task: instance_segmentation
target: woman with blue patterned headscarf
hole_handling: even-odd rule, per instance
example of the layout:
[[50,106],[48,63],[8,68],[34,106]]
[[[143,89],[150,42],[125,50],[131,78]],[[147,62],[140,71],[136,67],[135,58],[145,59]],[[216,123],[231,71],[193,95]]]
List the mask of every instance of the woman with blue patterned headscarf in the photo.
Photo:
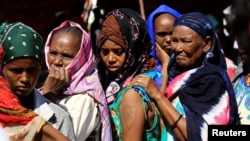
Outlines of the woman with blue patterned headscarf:
[[[238,120],[237,106],[232,85],[228,76],[225,58],[220,43],[213,26],[207,17],[201,13],[196,12],[192,12],[183,15],[175,21],[172,37],[172,50],[175,56],[175,60],[173,69],[173,73],[169,75],[174,79],[169,83],[164,96],[157,88],[150,78],[141,75],[137,76],[131,83],[131,85],[140,85],[146,88],[147,91],[151,98],[155,100],[166,120],[169,136],[173,136],[173,140],[177,139],[182,140],[182,139],[194,141],[208,140],[208,125],[233,125],[237,124]],[[138,79],[143,81],[139,82],[138,83]]]

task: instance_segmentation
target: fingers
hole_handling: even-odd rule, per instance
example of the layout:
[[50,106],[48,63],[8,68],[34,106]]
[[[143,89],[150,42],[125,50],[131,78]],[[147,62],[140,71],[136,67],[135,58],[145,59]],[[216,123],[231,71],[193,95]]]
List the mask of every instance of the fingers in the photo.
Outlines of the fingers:
[[64,68],[66,67],[53,67],[55,68],[51,68],[50,73],[50,77],[54,78],[58,80],[63,81],[66,83],[69,81],[69,71]]
[[130,86],[141,85],[139,86],[144,86],[146,76],[145,76],[141,74],[140,74],[136,76],[135,76],[130,83]]

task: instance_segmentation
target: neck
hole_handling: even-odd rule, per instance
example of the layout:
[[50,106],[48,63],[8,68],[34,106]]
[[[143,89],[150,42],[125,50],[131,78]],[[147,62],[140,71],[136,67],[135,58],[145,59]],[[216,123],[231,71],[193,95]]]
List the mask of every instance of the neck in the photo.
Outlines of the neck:
[[26,96],[21,96],[19,95],[17,96],[20,101],[21,105],[25,107],[26,108],[30,109],[34,109],[34,94],[32,93]]

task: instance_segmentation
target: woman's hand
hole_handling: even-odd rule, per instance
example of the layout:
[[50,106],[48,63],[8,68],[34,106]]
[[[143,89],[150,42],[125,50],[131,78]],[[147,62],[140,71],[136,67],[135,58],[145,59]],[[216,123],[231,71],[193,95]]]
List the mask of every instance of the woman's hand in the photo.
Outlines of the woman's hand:
[[162,65],[168,65],[170,60],[170,58],[169,54],[162,49],[157,42],[156,44],[155,42],[156,46],[156,54],[158,58]]
[[129,85],[131,86],[135,86],[138,85],[144,87],[144,88],[147,92],[148,94],[151,98],[156,100],[158,98],[164,95],[162,94],[164,93],[159,92],[161,91],[159,90],[157,85],[153,79],[145,75],[141,74],[140,74],[136,76],[132,79],[132,80]]
[[[49,70],[49,75],[47,77],[43,86],[42,93],[51,100],[54,101],[54,99],[52,99],[51,95],[54,95],[55,98],[57,94],[62,93],[63,93],[63,89],[67,84],[68,86],[69,80],[69,71],[64,68],[66,67],[52,67],[50,71]],[[46,95],[50,95],[51,96],[46,96]]]
[[9,137],[11,141],[30,141],[34,140],[36,135],[40,132],[41,129],[46,123],[45,119],[40,116],[36,116],[35,118],[30,121],[30,122],[17,132],[9,134]]

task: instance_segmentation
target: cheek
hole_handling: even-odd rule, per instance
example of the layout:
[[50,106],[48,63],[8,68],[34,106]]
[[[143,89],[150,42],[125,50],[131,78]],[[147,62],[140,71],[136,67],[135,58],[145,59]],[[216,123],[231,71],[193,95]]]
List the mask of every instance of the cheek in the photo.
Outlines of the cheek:
[[109,56],[105,56],[101,54],[101,58],[105,65],[106,63],[107,65],[108,59],[107,61],[108,57]]
[[117,59],[121,65],[122,66],[124,64],[125,60],[125,54],[122,55],[118,57],[117,58]]
[[13,76],[7,73],[4,73],[4,77],[8,84],[10,88],[14,87],[16,81],[17,82],[19,81]]
[[69,65],[72,61],[73,59],[69,60],[64,60],[63,63],[65,67]]
[[157,36],[156,35],[155,40],[160,46],[162,46],[163,40],[163,38]]
[[52,56],[50,55],[47,56],[47,61],[50,66],[53,64],[53,60],[54,60]]

